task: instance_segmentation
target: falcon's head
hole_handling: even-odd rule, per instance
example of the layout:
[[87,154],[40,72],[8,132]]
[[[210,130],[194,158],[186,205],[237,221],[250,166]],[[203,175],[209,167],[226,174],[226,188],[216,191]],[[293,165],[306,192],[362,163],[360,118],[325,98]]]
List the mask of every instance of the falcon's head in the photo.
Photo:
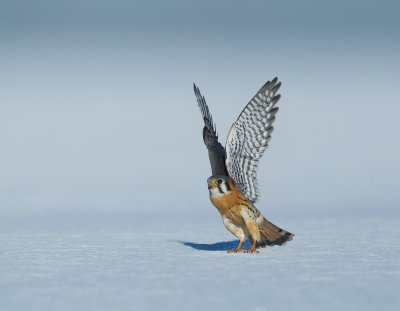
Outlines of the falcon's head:
[[228,181],[229,176],[219,175],[215,175],[217,176],[212,176],[208,178],[207,182],[208,184],[208,188],[210,192],[210,195],[219,195],[228,193],[230,191],[230,187]]

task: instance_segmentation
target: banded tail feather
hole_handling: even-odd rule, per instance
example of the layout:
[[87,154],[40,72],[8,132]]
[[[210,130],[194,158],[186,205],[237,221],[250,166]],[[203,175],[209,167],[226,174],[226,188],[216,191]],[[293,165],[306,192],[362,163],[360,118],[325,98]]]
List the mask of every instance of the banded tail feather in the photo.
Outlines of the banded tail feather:
[[293,239],[294,235],[291,233],[280,228],[273,224],[269,221],[263,217],[263,223],[259,226],[260,234],[260,241],[257,241],[256,246],[257,248],[261,247],[277,245],[282,246],[287,242]]

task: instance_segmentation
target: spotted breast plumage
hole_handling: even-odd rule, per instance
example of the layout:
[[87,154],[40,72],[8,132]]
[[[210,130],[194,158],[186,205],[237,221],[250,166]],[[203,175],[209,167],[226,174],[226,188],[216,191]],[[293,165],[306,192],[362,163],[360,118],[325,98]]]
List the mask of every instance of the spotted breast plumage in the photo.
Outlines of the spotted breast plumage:
[[[294,235],[276,226],[268,221],[253,204],[259,200],[260,194],[257,181],[257,170],[259,161],[267,147],[270,140],[276,113],[279,109],[276,105],[280,98],[278,93],[281,83],[275,78],[263,85],[261,88],[245,107],[237,119],[232,125],[227,137],[225,149],[218,140],[215,124],[210,113],[204,97],[195,84],[194,91],[204,122],[203,139],[208,151],[212,173],[207,182],[211,201],[221,214],[225,227],[240,240],[236,249],[230,250],[228,252],[258,252],[257,248],[269,245],[281,245],[292,239]],[[242,243],[247,237],[252,245],[249,250],[242,250]]]

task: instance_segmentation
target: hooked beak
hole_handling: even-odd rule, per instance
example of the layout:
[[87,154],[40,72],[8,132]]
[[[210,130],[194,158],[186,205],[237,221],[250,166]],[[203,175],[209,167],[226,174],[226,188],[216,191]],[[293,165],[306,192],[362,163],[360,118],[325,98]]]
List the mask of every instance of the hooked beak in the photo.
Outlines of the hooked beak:
[[216,188],[218,185],[217,186],[217,182],[216,180],[212,180],[210,181],[209,181],[208,185],[208,189]]

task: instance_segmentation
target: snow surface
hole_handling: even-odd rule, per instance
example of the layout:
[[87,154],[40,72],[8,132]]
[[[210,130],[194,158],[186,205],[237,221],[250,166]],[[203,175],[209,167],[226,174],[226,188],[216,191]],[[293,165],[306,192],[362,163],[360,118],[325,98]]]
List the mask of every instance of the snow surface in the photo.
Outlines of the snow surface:
[[224,229],[221,221],[217,219],[206,219],[193,223],[193,217],[189,221],[153,219],[148,218],[102,221],[73,225],[75,220],[65,222],[39,223],[35,226],[30,221],[12,223],[3,219],[0,231],[0,310],[224,310],[399,310],[400,268],[399,260],[400,250],[400,221],[396,219],[344,219],[326,220],[282,219],[274,222],[297,235],[285,246],[262,249],[259,254],[227,254],[226,249],[235,247],[237,242]]

